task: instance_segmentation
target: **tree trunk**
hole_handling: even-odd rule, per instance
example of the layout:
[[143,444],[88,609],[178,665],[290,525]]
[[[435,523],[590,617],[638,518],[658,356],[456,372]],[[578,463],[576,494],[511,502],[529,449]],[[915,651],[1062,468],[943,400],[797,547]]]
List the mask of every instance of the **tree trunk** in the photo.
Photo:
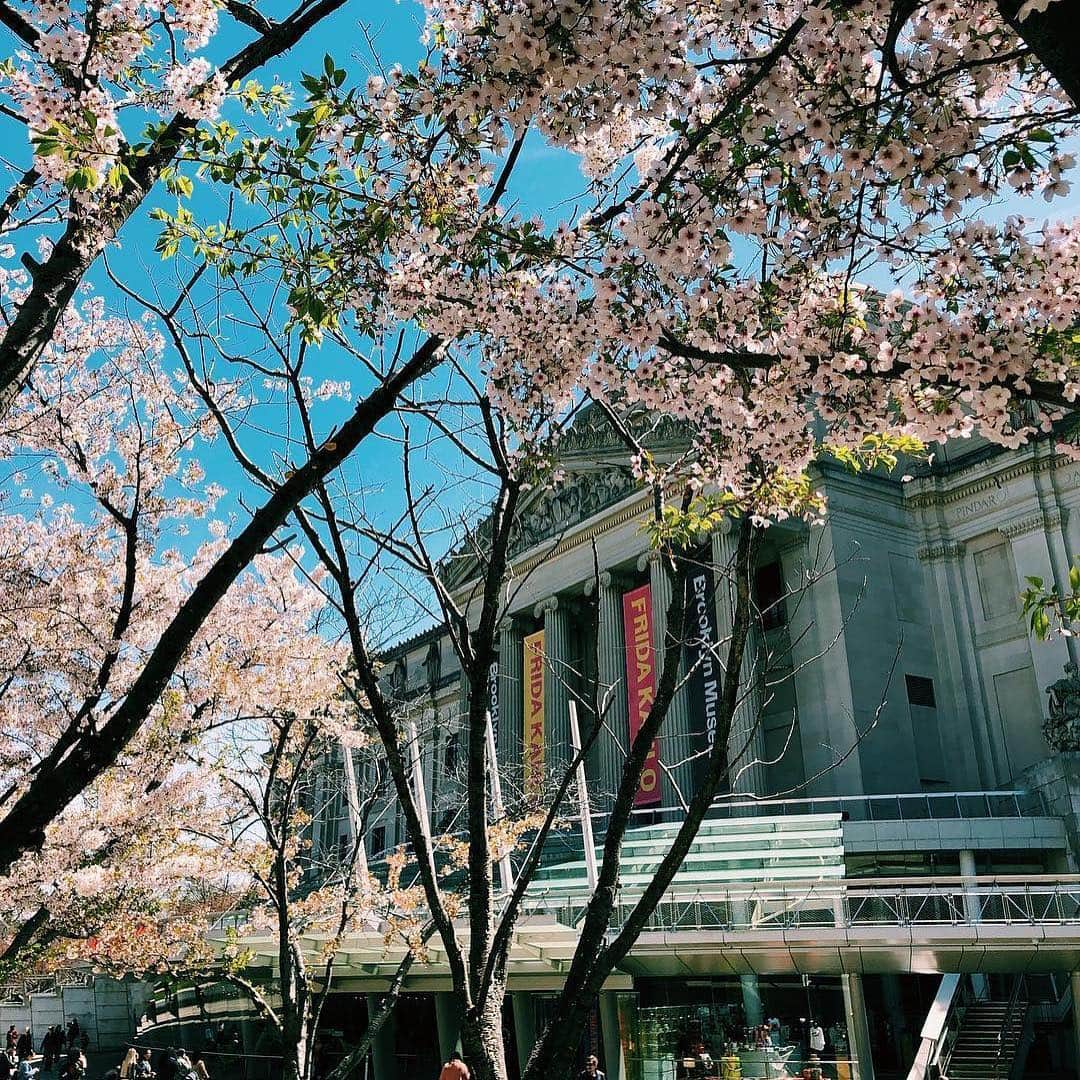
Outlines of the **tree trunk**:
[[502,1007],[505,989],[492,985],[482,1010],[470,1010],[463,1019],[461,1031],[462,1055],[471,1072],[472,1080],[507,1080],[507,1074],[502,1023]]
[[1075,105],[1080,107],[1080,50],[1078,46],[1076,28],[1077,13],[1075,0],[1052,0],[1044,11],[1032,11],[1022,19],[1018,17],[1024,0],[999,0],[997,6],[1002,17],[1034,53]]
[[551,1080],[555,1078],[570,1078],[576,1075],[576,1055],[586,1029],[592,1006],[592,994],[583,999],[579,997],[559,1002],[556,1011],[540,1036],[529,1059],[523,1075],[523,1080]]
[[282,1080],[308,1080],[308,1042],[309,1034],[307,1024],[302,1021],[296,1024],[283,1024],[281,1035],[281,1072]]

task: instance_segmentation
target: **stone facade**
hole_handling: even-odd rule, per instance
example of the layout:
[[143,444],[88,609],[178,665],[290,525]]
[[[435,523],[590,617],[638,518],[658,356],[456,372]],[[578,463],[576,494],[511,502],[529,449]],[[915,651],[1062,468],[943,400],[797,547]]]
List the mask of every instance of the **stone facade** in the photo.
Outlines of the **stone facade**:
[[[1080,467],[1055,454],[1050,440],[1008,453],[972,441],[944,448],[912,478],[849,474],[836,467],[821,468],[817,480],[829,503],[824,526],[770,528],[757,563],[758,606],[767,607],[742,676],[747,687],[728,752],[742,754],[735,791],[767,798],[997,789],[1018,785],[1049,752],[1042,730],[1047,689],[1078,656],[1074,638],[1033,642],[1020,615],[1019,595],[1029,575],[1067,588],[1068,568],[1080,545]],[[546,683],[547,761],[552,766],[569,755],[567,711],[571,697],[610,687],[608,723],[587,763],[593,799],[601,810],[615,787],[628,736],[621,597],[630,588],[651,584],[655,646],[662,646],[669,582],[650,552],[644,528],[650,501],[630,480],[625,457],[593,417],[567,439],[562,487],[525,508],[499,637],[500,663],[493,677],[504,788],[521,783],[523,704],[522,642],[526,635],[545,629],[549,667]],[[387,659],[402,701],[415,713],[425,742],[424,769],[436,828],[446,827],[460,805],[461,695],[456,659],[447,640],[431,631],[399,645]],[[684,688],[666,726],[661,758],[682,763],[702,741]],[[736,540],[733,533],[714,536],[711,551],[718,633],[730,626],[730,601],[721,583]],[[663,805],[677,806],[693,782],[691,764],[664,770]],[[370,847],[383,849],[404,839],[396,808],[388,801]],[[470,573],[451,559],[447,579],[461,588]],[[676,443],[678,430],[667,424],[655,436],[662,448]]]

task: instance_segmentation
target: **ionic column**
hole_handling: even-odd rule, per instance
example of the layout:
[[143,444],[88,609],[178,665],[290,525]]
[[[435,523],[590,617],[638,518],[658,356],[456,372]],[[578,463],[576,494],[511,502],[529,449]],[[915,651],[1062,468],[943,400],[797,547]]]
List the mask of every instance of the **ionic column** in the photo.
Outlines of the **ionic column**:
[[569,649],[566,608],[559,605],[558,597],[552,597],[537,605],[536,615],[544,620],[545,698],[544,707],[547,750],[546,765],[553,766],[567,763],[570,757],[569,720],[570,683],[574,675],[568,662]]
[[[663,805],[670,807],[687,803],[692,795],[692,768],[689,758],[692,752],[692,747],[685,685],[675,695],[660,730],[659,756],[663,769]],[[665,649],[669,639],[667,616],[672,597],[672,582],[663,559],[658,552],[651,552],[637,561],[639,571],[648,568],[652,600],[657,684],[662,679]],[[684,677],[683,648],[679,649],[679,681]],[[673,778],[681,795],[677,797],[672,782]],[[681,628],[673,628],[672,634],[681,635]]]
[[[760,687],[758,636],[756,628],[752,623],[745,644],[739,694],[740,700],[732,720],[727,747],[732,792],[762,795],[767,794],[764,758],[763,732],[759,722],[762,703]],[[712,555],[716,592],[720,664],[722,668],[726,665],[728,645],[733,629],[736,593],[734,576],[738,542],[738,526],[725,519],[724,525],[712,534]]]
[[[616,576],[606,571],[600,574],[597,599],[598,669],[597,675],[600,705],[605,706],[604,727],[597,739],[598,782],[593,793],[601,809],[607,809],[617,788],[626,754],[628,737],[626,664],[627,660],[623,624],[622,606],[623,584]],[[586,585],[586,595],[592,595],[593,584]]]
[[523,756],[523,656],[522,637],[513,620],[508,619],[500,623],[498,637],[499,669],[497,686],[499,711],[498,756],[504,780],[504,791],[508,791],[511,782],[516,786],[520,781]]

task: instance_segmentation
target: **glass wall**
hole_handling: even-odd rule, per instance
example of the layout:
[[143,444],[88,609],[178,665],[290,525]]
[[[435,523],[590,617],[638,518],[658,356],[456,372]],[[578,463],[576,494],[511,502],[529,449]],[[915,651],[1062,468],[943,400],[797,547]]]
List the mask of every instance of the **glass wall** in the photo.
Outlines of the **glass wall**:
[[639,979],[635,994],[620,995],[620,1030],[627,1080],[735,1080],[742,1077],[766,1077],[775,1080],[806,1075],[832,1080],[849,1080],[852,1074],[841,980],[837,977],[764,977],[743,981],[735,977],[708,979]]

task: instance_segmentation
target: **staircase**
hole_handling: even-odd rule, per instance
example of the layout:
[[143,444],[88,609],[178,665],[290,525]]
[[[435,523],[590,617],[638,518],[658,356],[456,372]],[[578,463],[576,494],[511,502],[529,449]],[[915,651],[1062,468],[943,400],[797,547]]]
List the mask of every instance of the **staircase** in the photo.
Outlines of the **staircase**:
[[1015,998],[1011,1000],[976,1000],[969,1005],[963,1016],[957,1037],[943,1072],[947,1080],[1008,1080],[1013,1068],[1024,1029],[1027,1007],[1027,1001]]

